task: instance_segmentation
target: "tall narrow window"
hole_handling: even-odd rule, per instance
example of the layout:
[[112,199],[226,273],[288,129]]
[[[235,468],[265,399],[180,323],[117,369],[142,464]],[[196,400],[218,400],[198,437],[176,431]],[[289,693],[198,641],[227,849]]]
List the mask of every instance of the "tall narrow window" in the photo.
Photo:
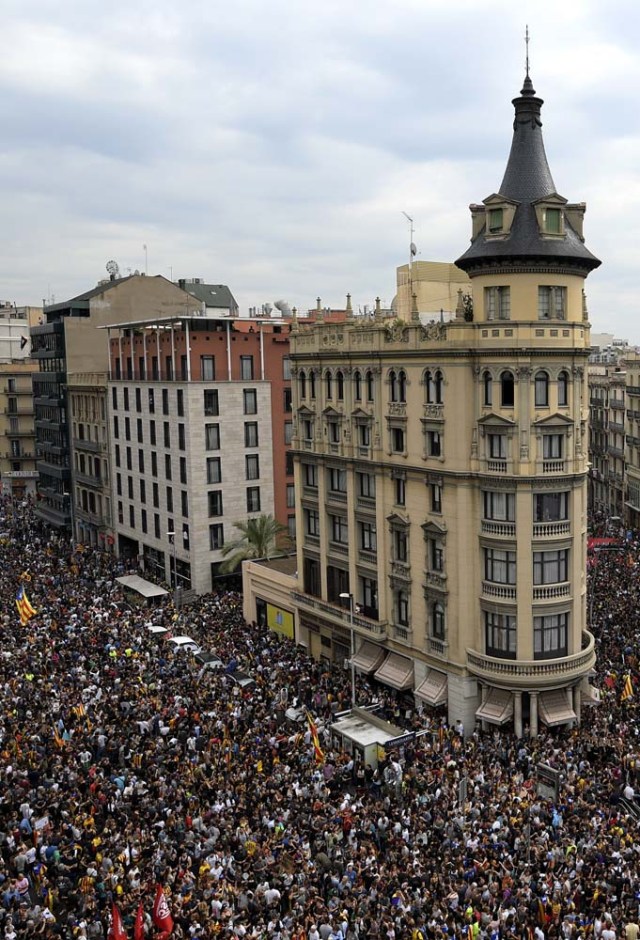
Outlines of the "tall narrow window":
[[484,405],[488,406],[492,405],[492,390],[493,380],[490,372],[485,371],[483,375],[483,399]]
[[548,407],[549,401],[549,375],[544,371],[540,371],[535,374],[535,407]]
[[569,374],[565,371],[561,371],[558,376],[557,386],[558,402],[558,407],[566,407],[569,403]]
[[507,286],[485,287],[485,311],[487,320],[506,320],[510,319],[510,288]]
[[514,407],[514,377],[512,371],[506,371],[501,374],[501,403],[502,407]]

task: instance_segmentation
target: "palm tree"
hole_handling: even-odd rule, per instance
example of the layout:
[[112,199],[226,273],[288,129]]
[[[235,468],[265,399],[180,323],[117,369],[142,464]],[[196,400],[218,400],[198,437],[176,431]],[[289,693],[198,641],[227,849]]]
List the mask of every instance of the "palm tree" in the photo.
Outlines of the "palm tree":
[[262,514],[257,517],[253,517],[244,522],[235,522],[234,526],[242,535],[224,545],[221,552],[225,559],[221,564],[219,569],[221,573],[229,573],[237,569],[243,560],[258,558],[270,559],[275,554],[279,552],[278,542],[280,537],[288,530],[270,514]]

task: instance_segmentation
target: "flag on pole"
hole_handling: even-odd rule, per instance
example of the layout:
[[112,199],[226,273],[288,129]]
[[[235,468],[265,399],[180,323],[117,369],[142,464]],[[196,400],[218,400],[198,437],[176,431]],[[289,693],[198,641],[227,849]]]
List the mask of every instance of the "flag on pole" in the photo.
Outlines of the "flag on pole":
[[629,672],[625,677],[623,689],[620,701],[624,702],[633,697],[634,691],[632,681]]
[[157,884],[152,913],[152,917],[155,927],[161,931],[161,938],[167,938],[171,935],[174,925],[168,903],[166,899],[162,885]]
[[36,611],[31,604],[28,598],[23,584],[21,584],[16,595],[16,605],[20,617],[21,625],[26,625],[31,618],[36,614]]
[[115,903],[112,902],[111,919],[111,925],[107,936],[107,940],[127,940],[127,935],[123,925],[122,918],[119,910]]
[[143,905],[140,901],[138,908],[134,928],[134,940],[145,940],[144,929],[144,920]]
[[324,754],[320,745],[317,726],[310,712],[307,709],[306,713],[306,717],[314,748],[315,759],[317,764],[324,763]]

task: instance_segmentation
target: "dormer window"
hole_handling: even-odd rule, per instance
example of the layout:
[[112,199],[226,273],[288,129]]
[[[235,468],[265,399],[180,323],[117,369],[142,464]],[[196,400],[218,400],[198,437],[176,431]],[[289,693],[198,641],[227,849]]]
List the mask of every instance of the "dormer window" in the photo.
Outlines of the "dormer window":
[[488,228],[489,234],[497,234],[502,232],[504,227],[504,212],[502,208],[491,208],[488,213]]
[[543,209],[543,230],[545,234],[560,235],[562,234],[562,210],[559,208],[549,208]]

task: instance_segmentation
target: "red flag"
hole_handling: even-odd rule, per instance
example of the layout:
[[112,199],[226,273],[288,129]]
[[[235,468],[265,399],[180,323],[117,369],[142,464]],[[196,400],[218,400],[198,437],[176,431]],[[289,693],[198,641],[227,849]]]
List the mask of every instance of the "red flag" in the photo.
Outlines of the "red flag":
[[144,918],[142,901],[140,903],[137,912],[134,928],[134,940],[144,940]]
[[112,906],[111,925],[107,936],[109,940],[127,940],[127,935],[124,929],[120,912],[116,904],[112,902]]
[[162,931],[162,937],[169,937],[173,929],[174,924],[168,904],[162,887],[159,883],[156,887],[156,893],[153,906],[152,917],[154,925]]

